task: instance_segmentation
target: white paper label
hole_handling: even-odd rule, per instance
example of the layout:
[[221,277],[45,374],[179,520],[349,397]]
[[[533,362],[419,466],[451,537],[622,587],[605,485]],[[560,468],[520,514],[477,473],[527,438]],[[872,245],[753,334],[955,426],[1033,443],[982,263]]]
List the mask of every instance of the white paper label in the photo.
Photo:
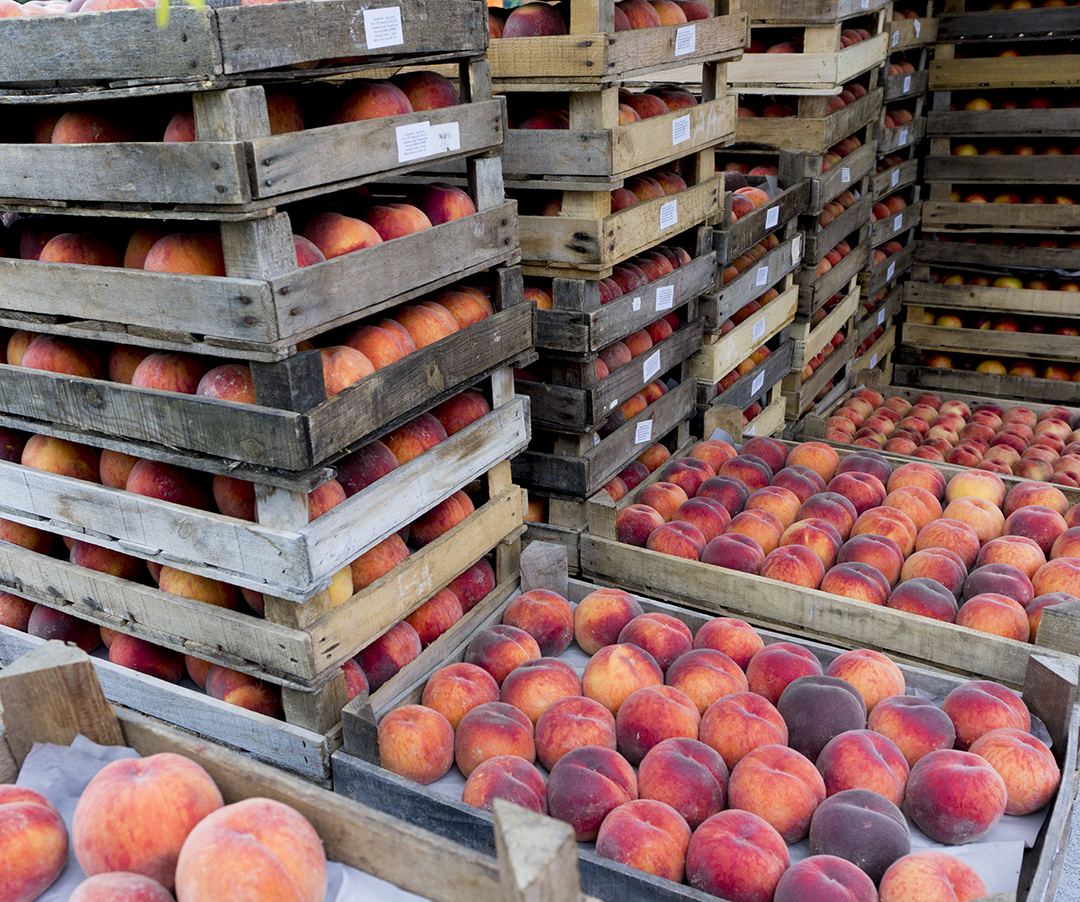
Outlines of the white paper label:
[[634,312],[640,311],[642,303],[641,297],[635,297],[632,302],[632,308]]
[[904,79],[903,84],[903,89],[902,93],[909,93],[911,86],[911,76],[907,75]]
[[864,9],[868,9],[869,7],[869,0],[861,0],[861,8]]
[[899,137],[899,144],[903,145],[907,143],[908,135],[908,131],[906,128],[901,130]]
[[754,324],[752,328],[752,340],[757,341],[764,337],[765,331],[765,318],[763,317],[756,322]]
[[594,443],[594,447],[600,444],[600,438],[598,434],[594,433],[593,435]]
[[767,266],[757,268],[755,287],[761,287],[767,284],[768,279],[769,267]]
[[891,186],[895,188],[898,184],[900,177],[900,173],[899,168],[892,173],[891,180]]
[[879,326],[883,325],[884,320],[885,316],[885,310],[879,310],[877,317],[877,325]]
[[890,263],[887,269],[887,280],[891,280],[893,278],[895,270],[895,261]]
[[678,28],[676,33],[675,50],[674,49],[675,56],[685,55],[694,52],[696,48],[696,25],[686,25]]
[[842,183],[846,184],[850,182],[851,180],[850,168],[844,166],[841,170],[841,179]]
[[751,387],[751,395],[757,395],[762,390],[765,376],[764,372],[760,373],[753,379]]
[[444,153],[457,151],[461,149],[459,123],[455,121],[432,127],[431,132],[432,149],[434,153]]
[[614,409],[618,404],[618,400],[617,398],[612,400],[609,404],[609,411]]
[[660,209],[659,224],[661,230],[667,229],[678,224],[677,202],[676,199],[662,205]]
[[655,309],[658,313],[663,310],[668,310],[673,307],[674,293],[674,286],[669,285],[661,287],[656,290],[656,296]]
[[687,115],[674,120],[672,123],[672,144],[674,146],[689,140],[691,136],[691,117]]
[[792,251],[792,264],[797,265],[801,261],[802,253],[802,234],[797,234],[792,241],[791,253]]
[[913,24],[914,32],[917,39],[920,36],[921,30],[921,22],[917,19],[913,20]]
[[779,218],[779,207],[771,207],[766,214],[766,228],[769,229],[773,228],[778,224]]
[[640,444],[652,441],[652,435],[653,419],[648,419],[637,424],[635,428],[635,444]]
[[756,425],[751,422],[744,430],[743,435],[754,436],[755,434]]
[[432,152],[431,131],[429,121],[424,121],[418,123],[396,127],[396,133],[399,162],[406,162],[430,156]]
[[895,47],[899,44],[900,40],[900,35],[898,30],[892,33],[891,42],[891,46]]
[[370,50],[404,44],[401,14],[399,6],[372,10],[365,9],[363,13],[366,48]]
[[894,231],[899,231],[903,224],[903,213],[895,215],[893,222],[893,227]]
[[875,353],[872,357],[869,364],[870,368],[873,368],[877,365],[878,355]]
[[646,382],[651,381],[654,376],[660,371],[661,364],[660,355],[660,351],[656,351],[645,360],[643,367],[643,377]]

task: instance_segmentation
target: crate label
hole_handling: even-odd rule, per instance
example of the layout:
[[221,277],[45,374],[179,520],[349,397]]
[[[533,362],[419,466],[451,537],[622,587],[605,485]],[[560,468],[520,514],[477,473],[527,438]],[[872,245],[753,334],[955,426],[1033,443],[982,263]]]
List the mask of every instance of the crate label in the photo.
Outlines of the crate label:
[[850,183],[851,179],[850,167],[842,167],[841,172],[841,181],[845,184]]
[[908,135],[908,131],[906,128],[900,131],[899,138],[899,144],[903,145],[907,143]]
[[678,27],[676,34],[675,47],[674,52],[675,56],[680,56],[695,52],[696,48],[696,26],[692,25]]
[[646,382],[650,382],[655,375],[660,371],[661,365],[661,355],[659,349],[646,359],[643,366],[643,377]]
[[677,119],[672,122],[672,145],[674,146],[689,140],[691,136],[691,119],[690,114]]
[[913,22],[914,33],[917,39],[920,35],[921,31],[921,23],[919,19],[914,19]]
[[902,93],[909,93],[911,86],[911,76],[907,75],[904,79],[903,84],[903,89]]
[[891,180],[891,187],[897,187],[900,177],[900,173],[899,168],[892,173]]
[[768,279],[769,267],[767,266],[757,268],[755,287],[762,287],[767,284]]
[[879,310],[877,317],[877,325],[882,326],[885,318],[885,310]]
[[399,162],[406,162],[430,156],[432,152],[431,131],[429,120],[421,122],[397,127],[396,132]]
[[765,373],[760,373],[753,379],[751,387],[751,394],[756,395],[762,390],[764,383]]
[[667,229],[678,224],[677,202],[675,199],[669,202],[664,204],[660,208],[659,225],[661,230]]
[[761,317],[757,322],[755,322],[752,328],[752,340],[757,341],[764,337],[765,333],[765,317]]
[[617,398],[614,398],[609,404],[608,410],[610,411],[614,409],[619,403]]
[[370,50],[404,44],[400,6],[378,9],[364,9],[363,13],[366,48]]
[[657,287],[655,307],[656,312],[672,309],[674,300],[674,292],[675,290],[673,285]]
[[891,47],[896,47],[900,42],[900,34],[898,29],[892,33],[891,42]]
[[872,357],[869,364],[870,368],[874,368],[876,365],[879,357],[876,352]]
[[903,213],[895,215],[893,222],[893,227],[894,231],[898,231],[901,229],[903,222]]
[[869,8],[869,4],[870,0],[861,0],[861,8],[865,10]]
[[891,280],[893,278],[895,270],[895,261],[889,263],[887,271],[887,280]]
[[601,440],[598,434],[597,433],[593,433],[594,447],[595,447],[599,445]]
[[653,420],[649,419],[637,423],[635,427],[635,444],[640,444],[652,441],[652,434]]
[[755,434],[756,424],[750,423],[743,431],[743,435],[754,436]]
[[766,214],[766,228],[769,229],[773,228],[778,224],[779,218],[779,207],[771,207]]
[[445,153],[458,151],[461,147],[459,123],[455,121],[432,128],[432,144],[433,153]]
[[632,308],[634,312],[640,311],[642,303],[641,297],[635,297],[632,302]]
[[791,252],[792,265],[798,265],[801,260],[802,254],[802,234],[797,234],[792,241]]

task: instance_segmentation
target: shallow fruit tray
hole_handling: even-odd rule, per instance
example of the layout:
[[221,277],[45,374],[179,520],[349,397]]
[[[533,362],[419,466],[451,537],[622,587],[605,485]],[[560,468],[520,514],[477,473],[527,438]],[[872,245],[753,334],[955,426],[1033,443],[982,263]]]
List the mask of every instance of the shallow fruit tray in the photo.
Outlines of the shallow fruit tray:
[[[782,382],[790,368],[790,355],[795,343],[790,340],[783,343],[760,364],[727,389],[716,396],[704,406],[699,403],[700,433],[708,437],[716,427],[725,430],[737,443],[755,436],[768,436],[777,434],[783,429],[786,415],[786,400],[782,394]],[[757,399],[763,409],[744,426],[742,412]],[[699,402],[702,400],[702,387],[699,383]]]
[[1073,204],[971,203],[936,200],[936,196],[948,197],[950,182],[932,183],[930,197],[923,205],[923,230],[928,232],[962,230],[965,234],[1023,232],[1051,235],[1075,235],[1080,226]]
[[933,153],[925,157],[924,178],[928,181],[945,181],[964,184],[974,182],[1075,184],[1080,182],[1080,157],[1038,154],[1020,157],[1015,156],[979,155],[957,155]]
[[918,144],[923,138],[925,132],[926,122],[926,116],[919,116],[906,124],[890,128],[883,128],[880,133],[881,137],[878,143],[878,155],[894,153],[903,148]]
[[911,157],[873,175],[871,182],[871,193],[875,202],[883,200],[896,190],[912,185],[917,181],[919,174],[920,158],[913,147],[906,151]]
[[[388,812],[392,811],[474,850],[491,851],[491,816],[486,812],[463,803],[432,786],[425,787],[380,768],[375,722],[390,711],[405,704],[418,703],[431,668],[397,675],[368,706],[359,698],[346,708],[343,722],[345,746],[333,755],[335,791]],[[1021,679],[1024,700],[1050,731],[1053,750],[1062,770],[1062,783],[1037,843],[1025,853],[1023,884],[1016,898],[1037,900],[1053,890],[1060,876],[1062,857],[1057,850],[1066,843],[1075,787],[1079,715],[1076,703],[1076,664],[1040,654],[1026,664]],[[717,898],[687,886],[664,880],[596,855],[594,843],[579,843],[578,850],[583,890],[605,898],[646,898],[672,902],[686,899],[701,902]],[[837,639],[823,635],[820,641],[810,634],[777,632],[771,623],[757,629],[767,645],[777,641],[794,642],[809,650],[825,664],[842,652]],[[943,696],[965,680],[898,662],[909,688],[936,697]],[[710,617],[640,595],[634,596],[644,611],[674,615],[695,631]],[[574,604],[598,587],[592,583],[572,579],[557,588]],[[464,646],[442,662],[448,664],[461,660]],[[495,612],[490,620],[496,622],[501,612]],[[587,533],[582,542],[592,543]]]
[[703,347],[692,363],[691,370],[693,376],[700,382],[714,386],[756,350],[790,326],[794,319],[798,292],[796,286],[789,286],[777,297],[763,306],[761,310],[737,325],[725,335],[710,336],[711,341]]
[[200,89],[211,87],[223,76],[249,74],[333,58],[408,56],[444,53],[457,56],[482,53],[487,45],[486,9],[473,0],[442,0],[435,6],[422,0],[338,0],[243,6],[236,0],[225,0],[197,9],[181,5],[171,6],[168,28],[158,29],[154,9],[125,9],[86,13],[10,18],[0,24],[0,36],[7,50],[0,61],[0,83],[22,89],[118,82],[124,87],[134,83],[188,82]]
[[921,306],[910,304],[904,326],[904,344],[924,349],[949,352],[972,353],[989,356],[1046,359],[1053,361],[1063,361],[1072,366],[1080,362],[1080,338],[1049,334],[999,331],[992,329],[958,328],[924,324]]
[[[804,177],[781,191],[767,202],[734,222],[730,222],[732,192],[725,192],[724,206],[713,232],[713,246],[718,255],[718,263],[728,265],[737,257],[758,243],[769,234],[784,229],[787,224],[796,220],[801,215],[809,210],[811,194],[811,180]],[[747,185],[757,187],[765,183],[766,177],[746,176]]]
[[[928,87],[930,91],[965,89],[1028,88],[1048,88],[1075,87],[1080,85],[1080,56],[1074,53],[1065,53],[1041,55],[1033,54],[1016,57],[996,57],[954,59],[951,52],[956,45],[940,43],[944,39],[939,26],[939,41],[934,58],[930,65]],[[1025,50],[1034,44],[1025,41]]]
[[888,28],[889,40],[889,52],[900,52],[928,45],[934,45],[937,39],[937,17],[930,16],[911,19],[906,18],[899,20],[891,21]]
[[916,191],[914,200],[910,202],[900,213],[892,214],[872,224],[870,240],[872,245],[876,246],[918,225],[921,220],[921,201],[918,200]]
[[[921,69],[911,73],[886,76],[882,79],[884,94],[885,103],[926,94],[928,82],[928,70]],[[893,25],[902,24],[894,22]]]
[[[939,108],[928,112],[926,133],[929,138],[959,136],[975,137],[984,136],[1014,136],[1030,137],[1036,135],[1043,137],[1054,135],[1073,136],[1080,130],[1080,111],[1075,108],[999,110],[957,110],[941,109],[942,103],[939,98],[936,103]],[[947,99],[950,92],[943,92]],[[1030,159],[1025,162],[1036,162]]]
[[950,43],[985,40],[988,35],[1002,38],[1019,37],[1037,40],[1041,37],[1075,34],[1080,30],[1080,21],[1075,12],[1066,8],[1023,8],[1003,10],[967,11],[965,0],[945,0],[944,7],[937,17],[938,25],[937,39],[943,43]]
[[[741,117],[737,119],[736,142],[768,146],[788,150],[803,150],[812,153],[824,153],[839,141],[878,119],[882,105],[883,89],[877,88],[840,109],[821,118],[785,117],[781,118]],[[768,54],[771,60],[778,54]]]
[[892,323],[894,317],[902,307],[906,281],[892,288],[888,294],[869,311],[862,307],[857,311],[855,325],[857,336],[860,344],[878,328]]
[[[866,272],[860,274],[860,282],[866,295],[872,296],[906,274],[912,267],[915,253],[914,228],[917,222],[905,227],[909,230],[901,240],[907,242],[902,248],[876,264],[872,264]],[[892,222],[893,216],[888,221]]]
[[[838,263],[819,277],[816,272],[817,260],[807,255],[805,266],[795,274],[795,280],[800,289],[799,308],[799,315],[810,316],[823,306],[833,296],[838,293],[848,294],[852,283],[868,265],[871,258],[871,247],[869,243],[869,218],[859,228],[859,243],[855,243],[848,254]],[[849,245],[853,245],[853,240],[848,240]]]
[[898,325],[890,325],[884,328],[883,334],[864,352],[853,359],[852,370],[852,378],[856,381],[865,378],[863,371],[876,368],[882,371],[884,379],[888,380],[891,373],[891,364],[889,356],[896,346],[898,331]]
[[807,261],[816,261],[849,235],[870,223],[870,213],[874,202],[869,191],[866,192],[824,228],[817,223],[821,213],[812,213],[805,218],[806,228],[806,246],[805,257]]
[[922,353],[920,349],[908,347],[906,333],[902,339],[899,359],[895,362],[893,378],[897,382],[914,388],[979,395],[990,395],[1002,399],[1013,399],[1027,403],[1075,405],[1077,401],[1076,383],[1048,379],[1022,377],[953,369],[927,367],[921,363]]
[[[770,406],[775,400],[771,389],[790,372],[794,341],[786,337],[787,333],[782,329],[770,344],[775,345],[767,357],[723,391],[718,391],[718,386],[714,383],[699,382],[697,396],[698,410],[719,404],[725,407],[739,410],[741,426],[741,413],[755,401],[767,394]],[[734,435],[727,426],[723,426],[724,430]],[[766,435],[758,430],[757,435]],[[712,432],[706,428],[705,433]]]
[[758,298],[774,287],[783,294],[792,283],[794,277],[789,277],[801,263],[804,255],[805,242],[803,233],[796,231],[793,236],[783,241],[724,285],[723,278],[724,267],[718,266],[714,283],[702,299],[701,308],[706,318],[706,329],[713,335],[717,334],[722,323],[745,305]]
[[[912,280],[904,285],[904,304],[926,307],[990,311],[1005,314],[1043,315],[1055,318],[1080,318],[1080,310],[1069,292],[1035,289],[966,285],[946,285]],[[941,246],[931,242],[930,248]],[[1056,336],[1042,336],[1049,339]],[[971,245],[962,245],[965,249]]]

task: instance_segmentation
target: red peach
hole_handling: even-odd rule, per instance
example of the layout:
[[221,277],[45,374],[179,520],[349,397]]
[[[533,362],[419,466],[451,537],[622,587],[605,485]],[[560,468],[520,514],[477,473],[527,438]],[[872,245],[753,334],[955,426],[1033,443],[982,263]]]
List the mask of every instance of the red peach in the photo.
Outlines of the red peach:
[[699,739],[719,754],[730,770],[750,751],[762,745],[786,744],[789,736],[786,724],[774,705],[759,694],[750,691],[729,694],[712,704],[703,716],[699,728]]
[[535,745],[533,735],[533,723],[524,713],[513,706],[502,702],[489,702],[473,708],[463,716],[453,736],[454,761],[466,779],[484,761],[503,755],[514,755],[531,763],[535,761]]
[[665,740],[653,746],[640,763],[638,774],[639,798],[655,800],[669,805],[682,815],[692,829],[696,829],[702,822],[726,806],[726,787],[729,776],[728,768],[718,753],[697,739],[677,737]]
[[839,678],[847,681],[858,690],[864,701],[868,714],[883,700],[892,696],[905,695],[906,684],[903,673],[895,663],[886,655],[877,651],[866,649],[853,649],[841,653],[828,666],[825,671],[826,675]]
[[465,662],[458,662],[440,668],[428,680],[422,695],[422,704],[442,714],[454,729],[467,712],[478,705],[499,700],[500,687],[489,673],[477,665]]
[[747,811],[728,810],[717,813],[701,824],[694,833],[687,850],[686,879],[694,888],[734,902],[767,902],[773,898],[776,886],[790,862],[787,846],[780,834],[763,819]]
[[830,796],[818,807],[811,825],[810,836],[811,860],[824,855],[835,855],[858,867],[869,880],[878,881],[893,862],[911,852],[911,837],[907,822],[900,808],[886,797],[871,790],[856,788],[842,791]]
[[718,651],[726,655],[744,671],[751,658],[764,647],[763,641],[753,628],[746,621],[728,617],[718,617],[707,621],[700,627],[694,639],[694,649],[706,648]]
[[927,836],[938,842],[952,844],[975,842],[987,835],[1004,813],[1007,802],[1007,790],[1003,779],[986,760],[967,752],[954,749],[933,751],[922,757],[910,771],[904,806],[905,812]]
[[603,647],[615,644],[622,629],[635,617],[643,613],[640,604],[626,592],[618,589],[598,589],[588,595],[579,602],[574,612],[574,639],[586,654],[593,655]]
[[813,653],[802,647],[790,642],[776,642],[767,646],[753,657],[747,666],[746,671],[750,691],[762,696],[775,706],[786,687],[797,678],[806,675],[821,675],[823,671],[820,663]]
[[467,645],[464,656],[466,662],[476,664],[488,672],[500,686],[509,673],[526,661],[533,660],[541,657],[540,649],[535,639],[528,632],[513,626],[497,625],[477,631]]
[[495,799],[507,800],[540,814],[547,814],[547,787],[543,776],[532,763],[513,755],[505,755],[487,759],[474,769],[467,780],[462,791],[462,803],[490,811]]
[[1026,705],[1017,692],[988,680],[977,680],[965,683],[949,692],[942,703],[942,710],[952,719],[956,732],[956,749],[965,750],[981,735],[999,727],[1013,727],[1030,731],[1030,715]]
[[60,813],[48,799],[33,790],[11,784],[0,784],[0,863],[3,867],[5,897],[16,902],[28,902],[41,896],[64,870],[68,856],[68,832]]
[[910,854],[894,862],[882,877],[879,889],[880,902],[928,902],[933,899],[975,900],[989,895],[986,885],[970,865],[948,854],[932,850],[927,850]]
[[586,746],[570,751],[557,761],[550,773],[548,787],[549,815],[572,825],[578,842],[596,839],[603,820],[612,810],[638,797],[638,780],[631,765],[616,751],[596,746]]
[[653,657],[648,653],[635,645],[620,644],[603,647],[594,654],[586,666],[582,678],[583,695],[601,703],[616,717],[622,704],[632,693],[641,688],[663,685],[663,673]]
[[581,680],[571,666],[560,659],[543,657],[521,663],[505,677],[500,688],[500,700],[513,706],[524,713],[534,725],[542,714],[555,702],[568,697],[581,696]]
[[772,826],[786,842],[796,842],[808,834],[812,815],[817,807],[826,797],[824,781],[814,765],[801,754],[793,749],[779,745],[765,745],[752,750],[732,769],[728,786],[729,803],[732,808],[747,811],[760,817]]
[[554,657],[562,653],[570,644],[573,639],[574,623],[574,612],[569,602],[559,594],[549,590],[535,589],[521,594],[506,607],[502,620],[503,624],[517,627],[529,633],[537,642],[541,655]]
[[898,695],[881,701],[869,715],[867,724],[868,728],[888,738],[899,748],[910,768],[929,751],[953,748],[955,743],[955,729],[949,716],[929,699],[914,696]]
[[889,608],[928,617],[950,623],[954,622],[958,608],[956,598],[951,590],[936,580],[925,577],[917,577],[907,580],[895,588],[886,604]]
[[983,758],[997,771],[1005,783],[1008,799],[1004,813],[1011,815],[1025,815],[1044,807],[1054,795],[1060,782],[1060,769],[1049,748],[1040,740],[1026,731],[1013,728],[1001,728],[987,732],[971,745],[970,752]]

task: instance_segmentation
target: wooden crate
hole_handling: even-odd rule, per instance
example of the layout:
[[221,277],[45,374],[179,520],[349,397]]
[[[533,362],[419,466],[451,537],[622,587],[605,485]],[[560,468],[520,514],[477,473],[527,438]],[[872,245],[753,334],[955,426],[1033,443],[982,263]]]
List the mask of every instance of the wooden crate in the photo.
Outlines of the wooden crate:
[[[448,0],[435,8],[423,0],[396,0],[375,5],[366,0],[344,0],[330,4],[290,2],[259,9],[227,1],[197,9],[180,6],[170,9],[170,27],[158,30],[155,10],[129,9],[67,15],[22,17],[5,20],[0,31],[7,51],[0,65],[0,83],[22,92],[43,87],[116,83],[121,88],[134,84],[185,83],[201,89],[224,81],[223,76],[240,76],[332,58],[352,58],[383,50],[374,60],[384,60],[390,55],[482,54],[487,45],[486,10],[471,0]],[[380,16],[370,16],[381,9],[390,11]]]
[[501,91],[526,90],[549,90],[552,85],[564,86],[577,85],[586,89],[611,86],[630,79],[665,70],[739,58],[747,42],[748,20],[744,13],[727,13],[731,4],[724,0],[706,2],[716,13],[715,17],[686,24],[616,32],[613,19],[613,2],[599,2],[569,7],[569,35],[494,40],[487,46],[496,88]]
[[888,44],[889,52],[900,52],[935,44],[937,39],[937,18],[932,15],[923,17],[890,21],[888,27],[889,40]]
[[857,346],[854,335],[848,334],[842,344],[835,348],[833,352],[813,373],[804,383],[801,378],[801,372],[790,373],[784,380],[783,393],[787,403],[786,418],[790,420],[799,420],[809,412],[823,392],[827,391],[830,382],[839,383],[850,375],[851,365]]
[[961,43],[971,41],[981,42],[991,35],[1004,38],[1027,38],[1034,39],[1073,34],[1080,32],[1080,25],[1074,12],[1070,13],[1067,8],[984,10],[968,11],[965,0],[945,0],[938,14],[938,31],[937,40],[942,43]]
[[909,146],[895,154],[901,157],[901,161],[883,169],[872,176],[870,191],[874,202],[881,200],[898,190],[905,188],[918,182],[921,158],[918,154],[916,146]]
[[691,373],[700,382],[715,385],[755,351],[791,325],[797,306],[797,289],[792,285],[756,313],[736,326],[725,335],[711,337],[691,363]]
[[719,384],[698,381],[697,390],[697,403],[699,411],[717,404],[743,411],[756,400],[760,400],[769,388],[782,379],[790,371],[794,343],[787,330],[782,330],[765,345],[771,352],[765,359],[726,388],[721,388]]
[[797,373],[801,372],[815,355],[819,353],[838,331],[844,330],[849,335],[859,308],[860,295],[859,291],[851,291],[822,319],[817,324],[799,317],[792,326],[791,335],[795,342],[791,371]]
[[860,227],[858,244],[849,240],[849,245],[853,245],[851,251],[836,265],[819,277],[816,273],[816,259],[807,256],[807,264],[794,276],[800,290],[798,313],[805,317],[810,317],[837,293],[848,294],[853,288],[860,272],[865,269],[871,258],[871,248],[869,244],[869,221]]
[[[560,368],[552,361],[552,383],[517,380],[514,391],[530,400],[531,420],[535,427],[563,432],[591,433],[600,429],[615,409],[650,383],[674,370],[682,370],[681,364],[699,352],[702,346],[703,322],[700,317],[686,324],[634,360],[599,380],[595,380],[595,360],[590,359],[584,367]],[[579,377],[590,371],[592,376],[589,384],[580,384],[576,377],[562,380],[561,376]]]
[[[956,136],[979,137],[1000,137],[1013,136],[1022,138],[1059,136],[1072,138],[1080,128],[1080,110],[1073,108],[1031,109],[951,110],[952,91],[942,91],[934,94],[934,106],[927,116],[927,137],[932,138]],[[1008,91],[1008,96],[1015,96],[1014,92]]]
[[857,200],[826,226],[819,225],[820,212],[811,214],[804,219],[806,238],[806,250],[804,256],[807,262],[817,261],[848,236],[863,229],[870,221],[870,216],[873,200],[869,190],[869,178],[865,177],[850,189],[860,195]]
[[855,326],[857,338],[860,345],[878,328],[882,328],[892,324],[896,315],[902,307],[904,293],[908,282],[903,282],[893,287],[873,308],[867,310],[861,305],[856,314]]
[[[881,30],[884,23],[884,10],[877,17],[873,36],[844,48],[840,45],[840,33],[847,23],[804,26],[803,52],[787,54],[746,53],[739,61],[728,64],[728,77],[741,93],[766,91],[779,93],[824,90],[844,84],[872,69],[881,66],[888,53],[888,34]],[[759,37],[760,29],[755,26],[751,28],[751,37]]]
[[[832,113],[827,113],[824,105],[815,102],[827,100],[823,97],[799,97],[800,116],[783,118],[739,117],[737,121],[736,143],[772,147],[784,150],[802,150],[814,154],[823,154],[843,138],[856,133],[877,120],[881,109],[883,90],[875,87],[864,96]],[[770,60],[778,55],[769,53]]]
[[[319,467],[349,449],[411,418],[420,406],[429,407],[512,361],[531,354],[534,314],[531,304],[522,303],[520,272],[513,268],[495,273],[495,302],[503,308],[488,318],[390,364],[327,399],[310,393],[314,386],[321,386],[318,352],[297,356],[261,372],[256,364],[257,392],[268,399],[264,404],[246,404],[141,388],[103,380],[85,379],[9,365],[0,365],[0,409],[6,417],[27,421],[20,428],[51,433],[77,441],[110,445],[137,456],[168,448],[189,466],[216,468],[209,458],[191,457],[191,453],[295,472]],[[287,409],[293,399],[274,392],[278,384],[305,379],[308,391]]]
[[931,139],[931,153],[925,157],[924,178],[929,181],[957,184],[980,183],[1017,184],[1047,183],[1052,185],[1065,184],[1072,186],[1080,183],[1080,159],[1075,155],[1048,155],[1044,154],[1026,155],[952,155],[949,151],[950,140],[946,138]]
[[606,483],[659,437],[667,434],[690,416],[694,408],[695,384],[694,379],[687,379],[606,437],[597,441],[595,435],[567,436],[555,440],[550,450],[535,439],[531,447],[514,458],[512,465],[515,481],[548,496],[580,501],[598,492]]
[[866,377],[864,371],[870,369],[878,369],[883,373],[882,378],[888,382],[892,372],[891,354],[897,343],[898,325],[890,325],[885,327],[882,335],[865,351],[854,358],[852,365],[852,375],[854,380],[861,380]]
[[[463,102],[458,106],[271,135],[263,85],[192,93],[197,140],[190,142],[145,141],[92,144],[6,144],[1,146],[0,197],[13,209],[46,212],[107,209],[121,212],[134,206],[140,216],[155,210],[167,218],[178,213],[244,214],[264,210],[317,193],[343,189],[422,166],[433,157],[458,159],[499,149],[504,137],[505,99],[492,97],[487,63],[482,60],[460,64]],[[351,88],[346,81],[337,100],[322,96],[322,103],[340,102]],[[406,150],[398,140],[406,134],[416,143]],[[21,109],[1,103],[0,108],[9,116]],[[34,112],[45,113],[49,107],[36,107]]]
[[923,324],[923,306],[909,303],[904,328],[904,343],[919,349],[997,357],[1033,358],[1064,362],[1073,369],[1080,361],[1080,342],[1075,337],[1019,332],[1000,332],[991,329],[955,328]]
[[883,128],[879,133],[881,137],[878,144],[878,155],[892,154],[902,149],[917,145],[923,138],[925,131],[926,120],[925,116],[920,116],[905,124],[891,128]]
[[[787,403],[782,393],[782,382],[790,367],[790,355],[795,342],[789,340],[782,343],[760,364],[727,389],[719,394],[707,405],[698,409],[701,425],[699,431],[704,438],[709,438],[717,428],[723,429],[736,444],[755,436],[777,435],[784,427]],[[762,405],[762,411],[743,426],[743,413],[755,400]],[[699,401],[703,395],[699,384]]]
[[882,77],[882,84],[884,92],[883,99],[885,103],[906,99],[923,95],[927,92],[928,80],[928,70],[920,67],[916,72]]
[[[933,284],[922,278],[906,283],[904,287],[904,303],[908,305],[964,310],[980,310],[1002,314],[1041,315],[1056,318],[1080,318],[1080,308],[1066,296],[1071,292],[1018,288],[999,288],[987,286]],[[1068,337],[1047,335],[1042,337],[1047,339]],[[921,275],[927,275],[923,266]]]
[[804,23],[829,24],[874,12],[888,5],[888,0],[811,0],[743,0],[742,7],[754,22],[764,22],[776,24],[800,24]]
[[1049,404],[1076,405],[1075,383],[1045,379],[981,373],[959,369],[945,369],[928,367],[922,364],[922,351],[907,345],[906,331],[898,356],[895,360],[893,378],[895,382],[916,388],[992,396],[1002,398]]
[[961,268],[1012,267],[1070,271],[1080,270],[1080,249],[1063,247],[1048,248],[1029,243],[1025,246],[1018,243],[1018,239],[1025,236],[1004,236],[1008,244],[989,243],[994,239],[994,235],[982,235],[986,240],[976,244],[953,240],[921,240],[917,242],[916,262]]
[[803,258],[804,239],[801,232],[796,232],[792,237],[783,241],[734,278],[723,285],[723,268],[717,267],[716,283],[701,301],[701,310],[706,319],[706,329],[712,335],[717,335],[722,323],[747,304],[761,296],[773,287],[785,292],[792,283],[790,276],[800,264]]
[[[921,218],[921,202],[918,198],[919,192],[918,186],[900,190],[909,196],[905,199],[909,205],[898,213],[890,215],[872,223],[871,227],[870,238],[872,245],[877,246],[910,231],[919,225]],[[889,195],[898,193],[894,191]]]
[[536,346],[543,349],[577,355],[594,355],[603,348],[646,326],[670,311],[683,308],[699,296],[712,289],[715,282],[716,252],[711,251],[699,255],[670,274],[652,282],[639,291],[632,292],[601,306],[597,280],[554,278],[552,288],[553,310],[536,310]]
[[[914,224],[907,231],[899,234],[900,241],[905,244],[900,250],[887,257],[882,261],[873,265],[865,272],[860,274],[860,282],[866,295],[871,296],[888,287],[907,273],[913,265],[915,247],[914,234]],[[894,217],[887,221],[891,223]]]
[[[0,735],[0,780],[14,782],[33,743],[70,744],[79,734],[103,746],[125,745],[145,756],[166,752],[182,755],[201,766],[215,782],[227,805],[249,798],[270,798],[292,807],[309,821],[321,838],[328,860],[339,862],[434,902],[501,902],[526,899],[523,886],[555,902],[589,902],[579,891],[572,829],[497,800],[493,820],[495,859],[467,849],[424,830],[230,751],[126,709],[111,707],[96,679],[94,666],[83,652],[53,641],[25,656],[0,675],[0,697],[4,704]],[[537,851],[546,850],[539,861]]]
[[922,227],[924,232],[964,230],[965,236],[973,236],[982,233],[1027,233],[1043,235],[1074,235],[1079,227],[1073,205],[1038,204],[968,203],[947,200],[950,187],[947,183],[931,183],[930,196],[924,204]]
[[[717,254],[718,264],[724,267],[772,233],[791,228],[800,216],[809,210],[811,191],[811,180],[804,176],[786,187],[764,204],[735,222],[731,222],[731,202],[732,192],[725,192],[724,207],[717,218],[713,234],[713,247]],[[759,187],[767,181],[766,177],[745,176],[748,186]],[[791,237],[786,230],[783,237]]]
[[[1038,45],[1032,40],[1023,41],[1014,36],[1006,37],[1001,44],[991,45],[1003,49],[1018,40],[1026,54],[1016,57],[991,56],[956,59],[954,55],[957,44],[941,43],[947,39],[946,25],[939,21],[938,43],[929,70],[928,87],[930,91],[966,89],[1043,88],[1074,87],[1080,85],[1080,61],[1075,53],[1067,52],[1047,53],[1031,52]],[[1071,31],[1075,34],[1077,27],[1074,13]],[[971,45],[961,45],[966,53]],[[1050,12],[1070,12],[1067,10],[1050,10]]]

